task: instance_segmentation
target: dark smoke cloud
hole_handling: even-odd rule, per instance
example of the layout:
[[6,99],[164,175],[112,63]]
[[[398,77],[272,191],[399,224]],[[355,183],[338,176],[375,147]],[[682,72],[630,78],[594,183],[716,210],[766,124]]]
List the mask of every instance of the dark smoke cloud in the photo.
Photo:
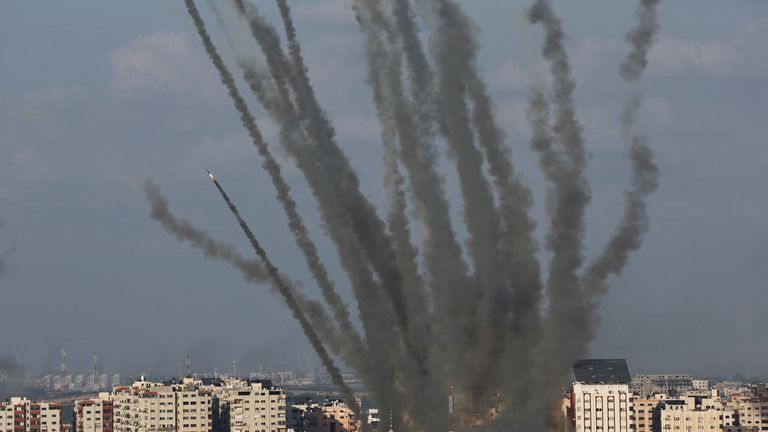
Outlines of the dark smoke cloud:
[[24,381],[26,377],[26,368],[15,360],[17,359],[11,354],[4,353],[0,355],[0,402],[15,396],[23,396],[32,399],[37,399],[42,395],[42,391],[37,388],[27,386]]

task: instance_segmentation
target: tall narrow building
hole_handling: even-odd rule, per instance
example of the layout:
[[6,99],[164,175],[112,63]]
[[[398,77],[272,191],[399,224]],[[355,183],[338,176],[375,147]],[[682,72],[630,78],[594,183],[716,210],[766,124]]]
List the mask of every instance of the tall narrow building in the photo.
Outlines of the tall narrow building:
[[631,379],[625,359],[590,359],[577,361],[574,365],[575,382],[573,385],[571,405],[573,410],[572,419],[576,432],[629,432],[632,428],[632,394],[629,388]]

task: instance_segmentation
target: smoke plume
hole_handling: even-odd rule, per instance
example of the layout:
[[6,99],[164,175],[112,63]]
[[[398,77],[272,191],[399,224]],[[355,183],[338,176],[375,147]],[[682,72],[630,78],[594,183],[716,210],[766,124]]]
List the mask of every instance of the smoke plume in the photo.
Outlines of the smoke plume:
[[[331,352],[357,371],[375,404],[394,417],[382,427],[416,431],[461,430],[467,418],[490,430],[544,430],[550,427],[550,414],[568,380],[572,361],[585,354],[597,323],[597,308],[611,275],[619,275],[649,228],[646,199],[658,187],[658,171],[646,136],[638,131],[637,120],[643,94],[635,87],[619,120],[631,159],[630,184],[626,192],[624,214],[605,247],[590,261],[584,256],[585,212],[592,195],[586,174],[587,149],[574,98],[575,86],[562,23],[549,0],[533,0],[527,16],[544,31],[542,54],[548,65],[551,89],[543,84],[529,90],[527,114],[532,133],[530,146],[548,183],[545,251],[549,256],[545,266],[541,264],[530,211],[534,197],[515,171],[504,130],[496,118],[494,100],[477,67],[478,48],[477,28],[455,0],[352,0],[352,7],[359,25],[372,100],[380,123],[385,185],[389,202],[383,220],[361,190],[359,178],[341,147],[332,124],[315,94],[287,0],[276,0],[285,39],[249,0],[229,1],[254,38],[266,64],[247,54],[238,58],[243,77],[258,102],[279,128],[279,143],[305,178],[354,295],[363,334],[356,332],[354,319],[330,278],[278,165],[208,32],[193,0],[184,0],[196,30],[268,172],[292,234],[321,293],[324,305],[300,295],[275,268],[240,213],[214,178],[215,185],[261,261],[256,264],[167,211],[167,203],[151,182],[145,186],[153,215],[176,238],[202,250],[207,256],[229,262],[253,282],[270,283],[288,306],[348,404],[360,415],[359,409],[333,360]],[[656,0],[641,0],[636,12],[638,23],[626,36],[632,49],[618,70],[630,85],[640,80],[657,29]],[[455,231],[438,155],[446,150],[458,182],[467,242],[462,245]],[[453,413],[446,414],[451,388]],[[224,27],[237,25],[218,18]]]

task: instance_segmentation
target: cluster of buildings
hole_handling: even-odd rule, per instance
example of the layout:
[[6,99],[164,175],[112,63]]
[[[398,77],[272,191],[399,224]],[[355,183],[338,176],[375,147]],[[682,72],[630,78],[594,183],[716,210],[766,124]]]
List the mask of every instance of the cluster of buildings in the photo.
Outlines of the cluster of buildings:
[[695,379],[688,375],[643,375],[631,377],[625,360],[621,359],[580,360],[574,364],[575,381],[563,401],[561,412],[560,430],[570,432],[749,432],[768,431],[768,393],[764,384],[750,385],[734,382],[719,383],[711,389],[707,380]]
[[39,387],[49,390],[62,391],[95,391],[108,390],[115,386],[121,386],[123,383],[121,375],[117,374],[112,375],[102,374],[91,374],[89,375],[79,374],[77,375],[46,375],[41,378],[39,383],[37,383]]
[[271,381],[233,378],[211,378],[197,379],[189,377],[177,382],[155,382],[142,379],[129,386],[115,386],[111,392],[102,392],[95,398],[74,401],[72,424],[62,421],[62,405],[32,402],[24,398],[13,398],[0,405],[0,432],[248,432],[286,432],[290,430],[310,432],[358,432],[358,419],[345,404],[337,399],[317,403],[306,397],[289,401],[283,389],[272,385]]

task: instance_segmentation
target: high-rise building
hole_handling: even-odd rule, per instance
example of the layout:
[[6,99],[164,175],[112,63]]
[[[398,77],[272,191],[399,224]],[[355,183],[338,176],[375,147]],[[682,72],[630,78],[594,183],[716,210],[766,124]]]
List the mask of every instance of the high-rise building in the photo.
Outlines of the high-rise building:
[[186,432],[211,432],[213,428],[213,415],[211,391],[202,387],[201,382],[190,378],[184,378],[182,383],[158,383],[141,380],[128,387],[118,387],[113,390],[112,395],[114,406],[114,428],[116,432],[152,432],[163,431]]
[[629,432],[632,427],[631,409],[632,405],[632,395],[629,386],[631,380],[625,359],[590,359],[574,362],[574,374],[576,379],[571,394],[572,420],[576,432]]
[[74,404],[75,432],[113,432],[114,428],[114,412],[112,399],[110,393],[100,393],[98,398],[83,400],[77,400]]
[[113,374],[111,378],[111,386],[114,387],[118,387],[122,386],[122,380],[121,375],[117,374]]
[[35,402],[19,397],[11,397],[8,402],[0,403],[0,432],[61,432],[62,428],[61,421],[61,405],[57,403]]

